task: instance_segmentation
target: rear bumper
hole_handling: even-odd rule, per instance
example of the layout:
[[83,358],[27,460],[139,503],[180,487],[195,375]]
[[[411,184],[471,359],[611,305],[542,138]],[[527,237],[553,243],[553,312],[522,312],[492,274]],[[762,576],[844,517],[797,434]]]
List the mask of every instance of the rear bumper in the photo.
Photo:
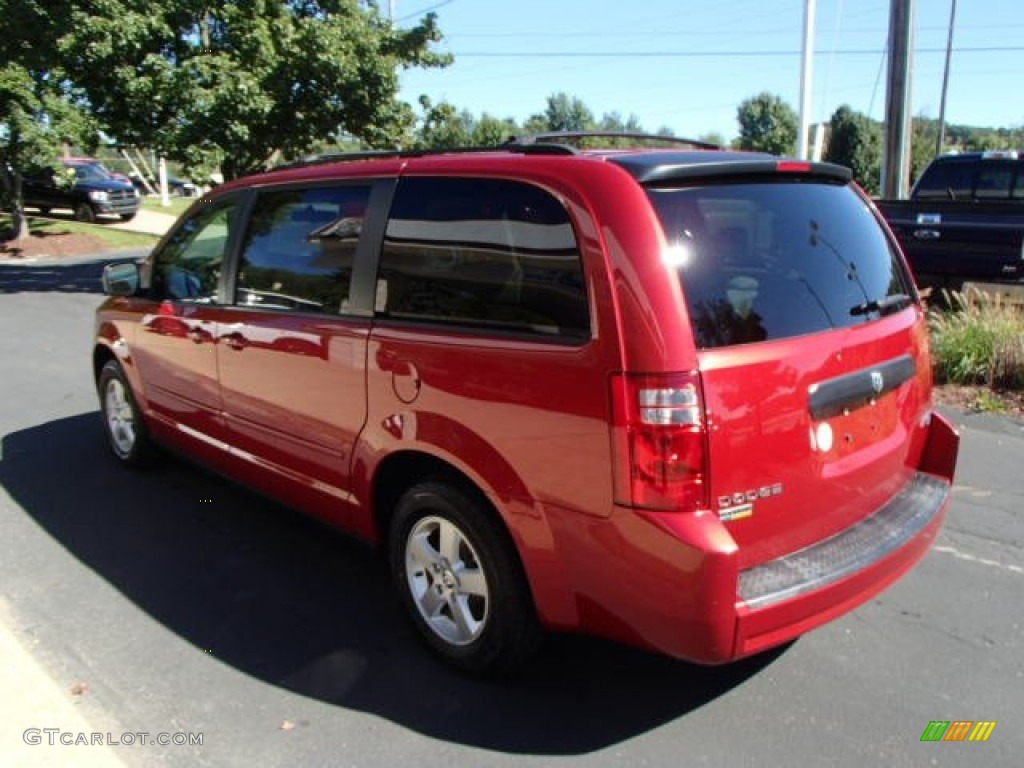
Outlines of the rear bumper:
[[870,517],[831,538],[803,550],[741,572],[739,576],[734,657],[742,657],[778,645],[847,612],[877,594],[905,573],[926,554],[940,530],[948,503],[950,484],[946,480],[919,472],[896,497]]
[[685,515],[617,509],[609,519],[588,521],[581,530],[566,520],[555,528],[560,550],[567,554],[576,589],[579,629],[694,661],[711,664],[728,662],[780,645],[844,614],[878,594],[910,570],[925,555],[939,533],[948,506],[958,447],[957,433],[939,414],[933,414],[918,469],[900,492],[881,508],[852,527],[802,550],[740,571],[738,547],[716,514]]

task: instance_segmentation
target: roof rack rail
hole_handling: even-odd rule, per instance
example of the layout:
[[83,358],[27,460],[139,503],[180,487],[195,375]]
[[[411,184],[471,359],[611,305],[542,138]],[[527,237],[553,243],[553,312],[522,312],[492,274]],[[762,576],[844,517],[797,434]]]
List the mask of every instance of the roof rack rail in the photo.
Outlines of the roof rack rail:
[[628,132],[596,130],[586,131],[561,131],[537,133],[515,138],[517,142],[525,146],[533,146],[543,143],[548,143],[554,140],[569,140],[595,138],[628,139],[632,140],[662,142],[687,146],[698,149],[711,150],[721,150],[721,146],[713,143],[687,138],[639,132]]
[[563,142],[591,138],[598,138],[660,142],[707,150],[719,150],[720,146],[712,143],[679,137],[643,133],[593,130],[589,131],[567,131],[545,132],[511,137],[501,145],[452,147],[447,148],[361,150],[309,155],[292,162],[276,166],[272,170],[282,170],[338,162],[350,162],[373,159],[409,158],[456,154],[480,153],[504,151],[526,154],[563,155],[578,154],[579,148]]
[[366,150],[308,155],[295,161],[275,166],[272,170],[282,170],[338,162],[351,162],[372,159],[407,158],[434,156],[449,154],[464,154],[508,151],[526,154],[538,154],[561,155],[577,154],[577,150],[570,146],[552,143],[521,143],[517,138],[513,137],[503,144],[486,146],[471,146],[444,148]]

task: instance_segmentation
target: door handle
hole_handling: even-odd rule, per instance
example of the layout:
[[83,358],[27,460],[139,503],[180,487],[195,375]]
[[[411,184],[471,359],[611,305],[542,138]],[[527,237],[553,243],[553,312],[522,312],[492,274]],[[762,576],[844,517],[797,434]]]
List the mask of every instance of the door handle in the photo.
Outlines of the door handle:
[[918,229],[913,232],[913,237],[920,240],[932,240],[939,239],[942,235],[939,231],[932,229]]
[[249,345],[248,340],[240,333],[236,332],[220,336],[219,339],[221,341],[233,350],[240,351]]

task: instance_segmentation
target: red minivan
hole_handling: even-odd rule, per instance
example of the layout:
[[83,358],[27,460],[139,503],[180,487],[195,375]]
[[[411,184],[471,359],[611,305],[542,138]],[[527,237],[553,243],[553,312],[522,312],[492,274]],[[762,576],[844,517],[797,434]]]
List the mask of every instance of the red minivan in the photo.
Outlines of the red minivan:
[[447,661],[466,671],[502,673],[524,663],[545,630],[580,631],[704,663],[726,662],[779,645],[860,605],[908,571],[934,541],[946,512],[958,450],[958,434],[931,406],[931,366],[925,312],[892,234],[843,167],[701,148],[580,150],[549,135],[488,150],[365,153],[311,161],[227,184],[193,204],[142,265],[111,265],[103,277],[108,299],[97,311],[93,364],[110,448],[126,466],[153,462],[155,444],[171,449],[383,547],[400,597],[424,640]]

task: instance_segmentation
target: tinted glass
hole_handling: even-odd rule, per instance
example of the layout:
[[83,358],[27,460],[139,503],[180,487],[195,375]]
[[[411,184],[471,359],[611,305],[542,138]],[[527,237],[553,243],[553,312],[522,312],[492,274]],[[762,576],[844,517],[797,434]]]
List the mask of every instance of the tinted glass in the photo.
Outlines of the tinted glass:
[[348,296],[355,253],[369,196],[369,186],[279,190],[262,193],[256,202],[245,238],[236,284],[235,303],[256,307],[334,313],[339,312]]
[[906,306],[910,299],[899,298],[909,293],[899,261],[870,210],[848,186],[819,183],[779,183],[725,185],[649,192],[662,221],[670,247],[666,256],[676,265],[689,308],[698,347],[706,348],[779,339],[864,323]]
[[156,255],[151,281],[151,293],[155,298],[208,303],[216,300],[222,262],[228,242],[234,211],[234,203],[228,202],[218,205],[212,205],[191,216],[177,229],[161,251]]
[[584,278],[574,233],[564,207],[547,192],[527,184],[498,180],[412,178],[400,181],[393,204],[380,265],[376,310],[391,316],[553,336],[589,337],[590,327]]
[[99,164],[85,164],[83,165],[71,166],[67,167],[73,172],[77,181],[88,182],[96,182],[109,181],[112,177],[105,167]]
[[968,199],[972,195],[973,177],[977,161],[972,158],[955,158],[931,164],[919,180],[912,196],[919,198]]
[[1016,164],[1016,172],[1014,184],[1011,194],[1011,198],[1018,199],[1024,198],[1024,162],[1018,161]]
[[975,196],[980,199],[1009,199],[1016,163],[1009,161],[1000,161],[984,160],[978,164],[975,187]]

